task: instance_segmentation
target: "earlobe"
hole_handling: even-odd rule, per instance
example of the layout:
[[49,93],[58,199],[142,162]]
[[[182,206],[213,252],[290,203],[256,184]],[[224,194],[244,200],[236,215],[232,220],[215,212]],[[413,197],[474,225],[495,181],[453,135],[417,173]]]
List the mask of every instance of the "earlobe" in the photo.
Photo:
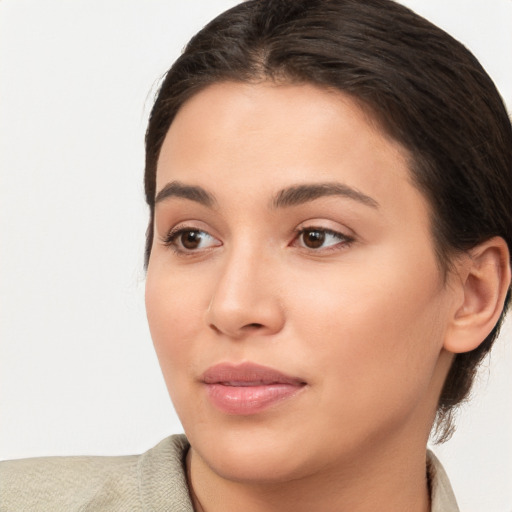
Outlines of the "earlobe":
[[502,312],[504,303],[511,280],[510,255],[508,246],[502,237],[493,237],[470,250],[460,269],[461,284],[463,293],[463,301],[456,309],[453,316],[445,339],[444,348],[450,352],[455,353],[468,352],[478,347],[490,333],[496,324]]

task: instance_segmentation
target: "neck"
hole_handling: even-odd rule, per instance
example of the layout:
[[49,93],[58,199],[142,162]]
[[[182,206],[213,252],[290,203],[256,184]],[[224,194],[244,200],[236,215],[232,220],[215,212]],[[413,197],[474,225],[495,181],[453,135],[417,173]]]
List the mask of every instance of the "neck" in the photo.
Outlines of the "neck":
[[410,448],[404,449],[383,450],[377,454],[374,449],[370,458],[360,454],[342,467],[326,468],[322,471],[293,480],[268,483],[241,482],[226,479],[214,472],[195,451],[191,448],[187,457],[187,470],[195,512],[233,512],[241,510],[248,512],[298,512],[316,510],[343,512],[373,512],[377,509],[381,512],[430,512],[430,501],[426,470],[426,460],[425,445],[423,447],[413,452]]

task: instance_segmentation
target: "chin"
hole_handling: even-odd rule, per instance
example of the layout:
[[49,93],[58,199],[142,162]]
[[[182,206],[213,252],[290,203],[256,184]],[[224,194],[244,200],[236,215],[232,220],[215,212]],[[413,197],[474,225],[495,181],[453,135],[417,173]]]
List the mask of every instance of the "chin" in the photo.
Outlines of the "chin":
[[244,450],[240,451],[235,448],[231,450],[220,453],[208,450],[200,455],[212,470],[220,477],[230,481],[248,484],[262,484],[281,483],[298,479],[307,475],[308,464],[304,461],[293,460],[289,454],[285,456],[264,450],[255,446],[253,450]]
[[[230,481],[258,484],[283,482],[300,478],[311,472],[312,463],[307,454],[315,452],[305,446],[303,441],[296,442],[295,436],[289,434],[283,435],[267,427],[253,428],[222,430],[210,429],[206,432],[187,432],[192,446],[197,455],[219,476]],[[296,446],[304,446],[303,450],[298,450]]]

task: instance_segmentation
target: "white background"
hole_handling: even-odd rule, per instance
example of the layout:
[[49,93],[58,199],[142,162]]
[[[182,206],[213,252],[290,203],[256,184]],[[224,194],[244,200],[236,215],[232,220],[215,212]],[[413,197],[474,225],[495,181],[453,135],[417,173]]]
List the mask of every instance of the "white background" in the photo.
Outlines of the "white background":
[[[188,40],[208,19],[237,2],[229,0],[116,0],[0,0],[0,459],[63,454],[123,454],[144,451],[172,432],[182,431],[166,393],[145,321],[143,255],[147,211],[143,199],[143,139],[147,116],[158,81]],[[462,410],[456,435],[448,444],[436,449],[450,475],[463,512],[512,512],[512,330],[509,322],[490,359],[484,366],[473,401]],[[497,84],[510,108],[512,104],[512,0],[403,0],[407,4],[463,41],[481,60]]]

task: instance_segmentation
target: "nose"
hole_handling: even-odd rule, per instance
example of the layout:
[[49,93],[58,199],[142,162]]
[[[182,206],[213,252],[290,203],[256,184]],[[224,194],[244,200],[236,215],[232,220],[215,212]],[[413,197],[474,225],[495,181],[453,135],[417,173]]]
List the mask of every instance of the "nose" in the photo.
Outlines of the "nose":
[[234,339],[240,339],[250,335],[271,335],[280,331],[284,327],[285,317],[280,298],[278,282],[275,278],[276,268],[270,261],[255,251],[233,252],[223,263],[206,316],[206,320],[210,328],[219,333]]

